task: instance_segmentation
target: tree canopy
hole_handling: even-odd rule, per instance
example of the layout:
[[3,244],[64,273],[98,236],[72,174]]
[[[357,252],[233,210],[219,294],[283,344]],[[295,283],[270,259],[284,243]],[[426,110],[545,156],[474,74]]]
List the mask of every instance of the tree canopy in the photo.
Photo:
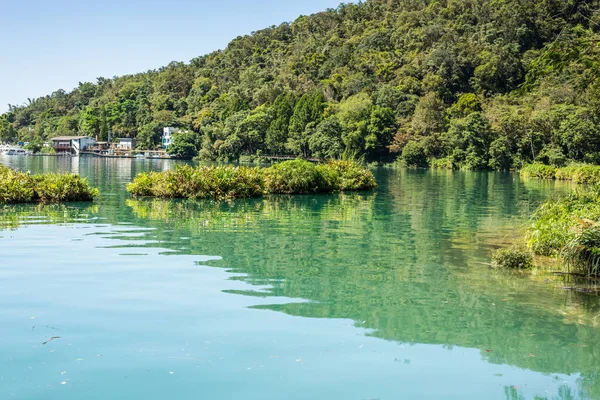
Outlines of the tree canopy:
[[570,160],[600,163],[600,17],[598,1],[564,0],[446,0],[369,0],[356,4],[348,4],[235,38],[225,49],[192,59],[189,63],[174,62],[158,70],[83,83],[69,93],[61,90],[19,106],[10,106],[9,112],[0,117],[0,141],[45,139],[59,135],[82,133],[106,139],[110,129],[115,137],[136,137],[143,147],[158,147],[163,126],[176,126],[195,135],[195,139],[186,138],[186,154],[199,153],[205,159],[233,160],[244,154],[291,154],[303,156],[338,157],[343,153],[366,157],[367,161],[391,161],[399,158],[412,165],[442,165],[460,168],[512,169],[533,160],[557,164]]

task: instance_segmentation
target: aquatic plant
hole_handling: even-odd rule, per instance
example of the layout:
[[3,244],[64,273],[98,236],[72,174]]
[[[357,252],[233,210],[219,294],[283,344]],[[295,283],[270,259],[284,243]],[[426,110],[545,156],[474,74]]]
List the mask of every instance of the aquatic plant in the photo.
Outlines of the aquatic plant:
[[0,203],[20,203],[32,201],[34,196],[33,183],[31,176],[27,174],[20,173],[4,166],[0,165]]
[[577,233],[573,239],[568,242],[561,252],[561,256],[569,270],[571,272],[587,275],[600,275],[600,224],[589,220],[582,220]]
[[555,179],[556,175],[556,168],[552,166],[539,163],[532,163],[534,164],[529,164],[523,167],[520,171],[520,175],[527,178],[550,179]]
[[90,201],[99,195],[98,189],[90,187],[86,179],[74,174],[57,174],[53,173],[47,174],[31,175],[27,173],[19,172],[0,165],[0,203],[23,203],[40,201],[44,203],[51,202],[61,202]]
[[[333,171],[320,169],[314,164],[305,160],[297,159],[276,164],[263,170],[263,176],[268,193],[279,194],[301,194],[316,193],[326,188],[328,179],[323,176],[323,172],[333,175]],[[331,176],[328,180],[332,182],[334,178]]]
[[579,184],[591,184],[600,183],[600,166],[587,164],[572,164],[558,168],[551,166],[538,163],[535,163],[524,166],[520,172],[521,176],[528,178],[549,179],[565,180],[572,181]]
[[571,180],[576,183],[583,184],[594,184],[600,182],[600,166],[583,164],[584,165],[574,165],[565,167],[558,170],[556,175],[557,179]]
[[137,197],[187,198],[194,199],[211,198],[221,200],[226,199],[255,197],[272,194],[306,194],[324,192],[366,190],[376,188],[376,183],[372,173],[357,162],[341,160],[319,165],[298,159],[276,164],[268,168],[221,166],[202,166],[194,168],[190,166],[180,166],[164,172],[141,173],[127,186],[127,190]]
[[600,275],[600,185],[589,186],[579,187],[567,196],[557,199],[547,201],[539,206],[532,217],[525,236],[527,248],[537,255],[558,257],[565,267],[567,272],[589,275]]
[[364,168],[359,163],[349,160],[335,160],[327,163],[318,165],[317,170],[322,177],[324,182],[324,187],[329,191],[343,191],[373,189],[377,186],[375,179],[372,173]]
[[499,268],[518,269],[529,269],[533,268],[533,253],[523,245],[514,245],[511,247],[497,250],[493,255],[492,260],[492,265]]
[[533,215],[526,234],[526,239],[529,247],[537,254],[547,256],[559,255],[563,248],[576,237],[580,231],[581,221],[595,221],[600,220],[600,187],[594,185],[593,187],[579,188],[568,195],[559,199],[547,201],[540,205]]

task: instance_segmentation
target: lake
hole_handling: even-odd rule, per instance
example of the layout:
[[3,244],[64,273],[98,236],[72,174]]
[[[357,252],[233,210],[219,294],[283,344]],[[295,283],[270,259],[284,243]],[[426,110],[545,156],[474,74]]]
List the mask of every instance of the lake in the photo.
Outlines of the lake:
[[174,161],[120,159],[0,156],[0,164],[34,172],[68,171],[81,174],[101,190],[101,196],[94,204],[0,206],[0,399],[8,399],[442,399],[600,399],[600,298],[563,290],[563,278],[551,275],[530,276],[493,270],[489,266],[491,251],[518,235],[528,214],[543,200],[570,190],[566,184],[521,180],[516,174],[380,169],[374,171],[380,187],[374,192],[310,196],[285,196],[229,202],[195,201],[132,200],[124,187],[139,172],[172,168]]

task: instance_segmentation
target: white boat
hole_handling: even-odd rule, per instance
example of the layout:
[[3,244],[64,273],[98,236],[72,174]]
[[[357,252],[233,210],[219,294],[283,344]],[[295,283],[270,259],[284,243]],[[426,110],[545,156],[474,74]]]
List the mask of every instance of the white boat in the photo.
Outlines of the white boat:
[[11,155],[24,156],[29,155],[32,153],[30,151],[23,149],[19,147],[8,147],[3,149],[3,150],[0,154],[7,155]]

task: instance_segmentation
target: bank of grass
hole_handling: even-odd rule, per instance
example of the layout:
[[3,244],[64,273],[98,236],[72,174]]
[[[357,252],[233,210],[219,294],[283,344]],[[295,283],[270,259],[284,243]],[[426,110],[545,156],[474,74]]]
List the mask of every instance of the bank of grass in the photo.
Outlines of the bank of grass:
[[78,175],[70,174],[57,174],[53,173],[47,174],[31,175],[27,173],[19,172],[1,165],[0,166],[0,203],[9,204],[37,202],[48,203],[64,202],[87,201],[91,201],[95,197],[99,195],[98,189],[90,187],[86,179],[82,179]]
[[[542,204],[535,212],[530,221],[523,241],[528,251],[538,256],[557,257],[565,272],[590,276],[600,276],[600,184],[595,185],[578,187],[572,193],[557,200],[549,200]],[[494,260],[506,258],[506,253],[510,250],[501,250],[494,255]],[[518,257],[515,253],[512,258]]]
[[573,164],[562,167],[556,167],[538,163],[535,163],[524,166],[520,171],[521,176],[528,178],[548,179],[565,180],[572,181],[579,184],[595,184],[600,183],[600,166],[588,164]]
[[217,200],[254,197],[272,194],[309,194],[342,191],[368,190],[377,187],[372,173],[354,161],[340,160],[318,165],[299,159],[276,164],[268,168],[221,166],[208,166],[192,167],[188,165],[178,166],[174,169],[162,172],[141,173],[127,186],[127,190],[136,197],[180,198],[196,199],[211,198]]

